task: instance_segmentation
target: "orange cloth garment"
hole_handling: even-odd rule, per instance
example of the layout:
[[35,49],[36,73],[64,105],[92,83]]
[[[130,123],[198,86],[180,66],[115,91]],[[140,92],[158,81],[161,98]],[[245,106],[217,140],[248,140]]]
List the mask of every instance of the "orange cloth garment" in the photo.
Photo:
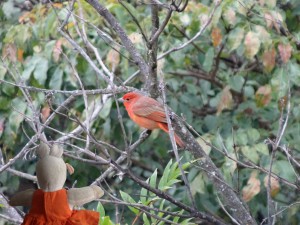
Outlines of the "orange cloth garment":
[[32,200],[32,204],[31,208],[29,212],[25,217],[22,225],[98,225],[99,220],[100,216],[98,212],[87,210],[71,210],[68,203],[67,194],[67,190],[63,189],[57,191],[51,192],[45,192],[39,189],[34,192]]

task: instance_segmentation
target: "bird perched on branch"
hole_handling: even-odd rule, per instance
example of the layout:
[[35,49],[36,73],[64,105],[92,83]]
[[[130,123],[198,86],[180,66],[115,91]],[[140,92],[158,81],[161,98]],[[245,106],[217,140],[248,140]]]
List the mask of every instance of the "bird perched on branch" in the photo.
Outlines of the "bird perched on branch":
[[[151,130],[156,129],[160,129],[168,133],[169,132],[166,115],[163,105],[159,102],[152,98],[143,95],[137,92],[129,92],[124,95],[119,101],[123,102],[126,109],[130,118],[137,124],[141,127]],[[179,136],[175,132],[175,139],[178,146],[183,147],[185,145]]]

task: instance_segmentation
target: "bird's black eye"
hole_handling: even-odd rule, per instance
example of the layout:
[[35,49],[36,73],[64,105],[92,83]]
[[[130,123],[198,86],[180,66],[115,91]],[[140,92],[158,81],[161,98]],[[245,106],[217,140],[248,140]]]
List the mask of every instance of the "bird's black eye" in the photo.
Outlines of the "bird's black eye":
[[127,98],[124,100],[128,101],[131,99]]

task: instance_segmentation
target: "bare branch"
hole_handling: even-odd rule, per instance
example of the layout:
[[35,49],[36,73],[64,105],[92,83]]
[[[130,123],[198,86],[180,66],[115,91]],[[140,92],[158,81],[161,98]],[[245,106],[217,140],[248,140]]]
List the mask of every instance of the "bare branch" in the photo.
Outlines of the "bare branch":
[[185,184],[189,197],[194,208],[195,209],[197,208],[196,205],[195,201],[192,194],[189,182],[186,176],[185,175],[183,168],[182,170],[182,165],[181,161],[179,157],[178,151],[175,139],[174,129],[173,129],[171,120],[169,116],[167,115],[170,115],[169,110],[166,104],[166,96],[164,82],[163,77],[161,77],[161,86],[160,84],[162,95],[163,103],[165,112],[167,116],[166,116],[168,127],[170,139],[172,144],[172,148],[176,158],[177,163],[181,173],[182,178]]
[[217,1],[215,4],[215,5],[207,20],[202,26],[200,30],[196,33],[196,35],[186,42],[165,52],[158,56],[158,60],[159,60],[165,57],[171,53],[177,51],[178,51],[184,48],[190,44],[194,41],[200,36],[202,35],[202,34],[206,29],[211,22],[215,12],[218,7],[222,1]]
[[85,0],[110,24],[113,30],[117,33],[123,44],[133,59],[136,65],[138,65],[142,75],[145,77],[145,80],[148,80],[150,73],[149,67],[146,62],[142,57],[137,51],[135,47],[129,38],[124,30],[120,25],[113,15],[109,12],[107,8],[106,8],[102,5],[96,0]]

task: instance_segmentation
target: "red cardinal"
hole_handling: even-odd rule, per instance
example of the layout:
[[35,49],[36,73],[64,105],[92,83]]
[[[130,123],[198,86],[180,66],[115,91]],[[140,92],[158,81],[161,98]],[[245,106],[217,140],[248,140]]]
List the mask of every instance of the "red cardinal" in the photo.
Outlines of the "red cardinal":
[[[123,96],[122,100],[130,118],[137,124],[141,127],[151,130],[159,128],[167,133],[169,132],[168,127],[165,111],[163,105],[154,99],[143,95],[136,92],[129,92]],[[176,142],[180,147],[184,147],[184,143],[176,133],[175,138]]]

